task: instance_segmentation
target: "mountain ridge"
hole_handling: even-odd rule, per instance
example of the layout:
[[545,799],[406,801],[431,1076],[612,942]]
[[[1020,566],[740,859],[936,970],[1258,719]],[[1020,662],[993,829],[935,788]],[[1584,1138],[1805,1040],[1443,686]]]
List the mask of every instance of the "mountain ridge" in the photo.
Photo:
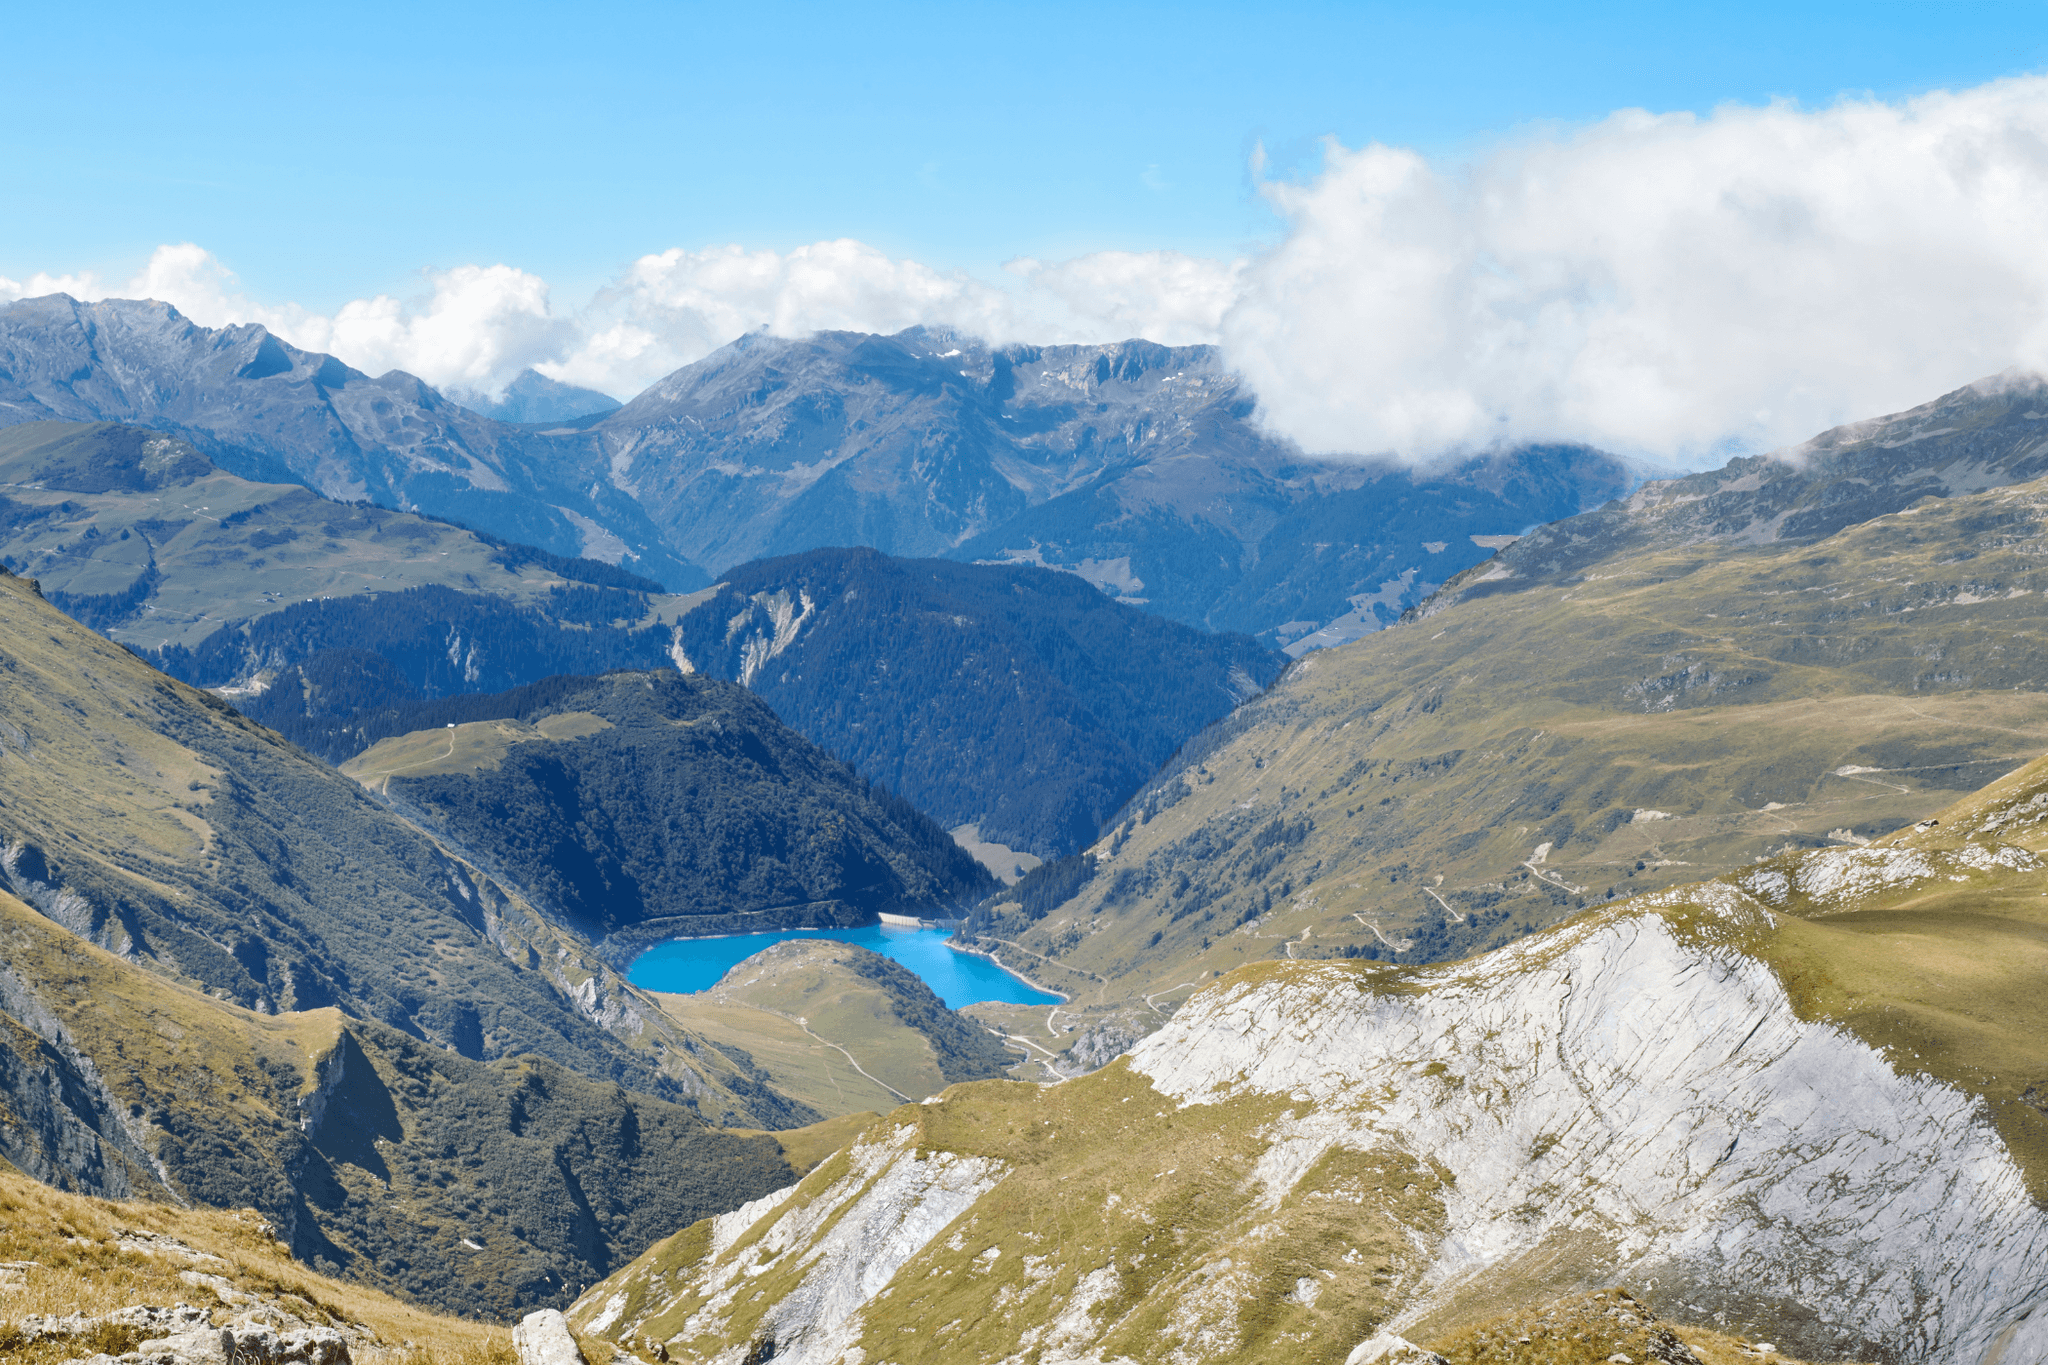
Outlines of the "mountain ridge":
[[1383,462],[1312,459],[1255,426],[1253,401],[1211,348],[1169,348],[1148,342],[991,348],[953,332],[916,328],[891,336],[826,332],[796,341],[751,334],[666,377],[616,411],[520,426],[479,415],[402,371],[371,378],[333,358],[293,348],[258,326],[202,329],[163,303],[50,296],[0,306],[0,424],[50,419],[135,422],[183,438],[241,477],[301,483],[331,497],[427,511],[559,554],[623,563],[679,592],[709,584],[710,569],[831,544],[866,544],[888,553],[1051,563],[1188,624],[1242,631],[1289,643],[1341,620],[1340,638],[1375,629],[1479,556],[1469,536],[1508,534],[1606,500],[1633,481],[1622,462],[1586,448],[1532,448],[1422,472]]
[[1736,554],[1745,548],[1822,540],[1853,525],[1904,510],[1923,497],[1947,498],[2032,481],[2048,473],[2048,379],[2012,370],[1959,388],[1904,412],[1845,424],[1784,450],[1734,459],[1718,470],[1645,483],[1623,499],[1531,531],[1482,565],[1468,570],[1415,610],[1420,619],[1465,598],[1546,582],[1562,582],[1598,559],[1658,542],[1673,547],[1714,544]]
[[475,414],[402,370],[372,378],[331,356],[299,350],[254,323],[218,329],[200,327],[160,302],[120,300],[82,303],[60,294],[0,306],[0,419],[10,424],[42,420],[131,422],[186,439],[224,468],[247,479],[300,483],[339,501],[369,500],[406,511],[418,506],[557,553],[617,561],[626,555],[672,587],[693,588],[709,580],[668,553],[637,505],[564,463],[582,447]]

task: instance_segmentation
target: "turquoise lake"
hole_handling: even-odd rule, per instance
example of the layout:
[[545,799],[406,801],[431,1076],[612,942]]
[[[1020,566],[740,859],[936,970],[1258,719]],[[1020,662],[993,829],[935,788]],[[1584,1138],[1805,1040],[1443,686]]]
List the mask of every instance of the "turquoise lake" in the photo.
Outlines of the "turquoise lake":
[[877,925],[850,929],[800,930],[720,937],[670,940],[648,949],[632,963],[627,976],[634,985],[653,991],[690,994],[711,988],[732,966],[774,944],[794,939],[821,938],[854,944],[891,958],[920,976],[951,1009],[986,1001],[1031,1004],[1057,1003],[1060,997],[1036,989],[982,957],[955,951],[945,945],[951,931]]

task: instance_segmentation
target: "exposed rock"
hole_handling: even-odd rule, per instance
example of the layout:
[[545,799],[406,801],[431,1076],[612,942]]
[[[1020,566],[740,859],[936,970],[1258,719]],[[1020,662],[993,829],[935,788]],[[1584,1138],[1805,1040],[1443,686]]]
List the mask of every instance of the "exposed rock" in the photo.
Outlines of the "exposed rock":
[[24,1343],[83,1336],[105,1327],[130,1328],[143,1335],[190,1332],[208,1324],[211,1318],[206,1310],[181,1303],[167,1308],[147,1305],[125,1307],[102,1315],[73,1314],[63,1315],[26,1315],[15,1326]]
[[192,1270],[179,1272],[180,1281],[196,1289],[211,1290],[222,1303],[230,1305],[252,1304],[257,1302],[255,1296],[238,1289],[225,1277]]
[[149,1255],[156,1255],[184,1261],[195,1265],[208,1263],[225,1268],[226,1262],[220,1258],[197,1250],[174,1238],[145,1231],[118,1232],[115,1244],[120,1250]]
[[145,1341],[134,1350],[117,1356],[102,1354],[88,1358],[82,1365],[352,1365],[349,1343],[343,1332],[330,1327],[301,1324],[283,1331],[264,1317],[290,1317],[274,1312],[247,1314],[222,1327],[203,1325],[159,1339]]
[[545,1309],[528,1314],[513,1331],[513,1344],[521,1365],[585,1365],[584,1359],[569,1329],[563,1313],[555,1309]]
[[1055,1069],[1066,1075],[1078,1075],[1100,1068],[1121,1055],[1146,1035],[1142,1022],[1130,1017],[1115,1016],[1096,1024],[1081,1035],[1061,1059],[1053,1063]]
[[[135,1348],[116,1356],[105,1352],[73,1360],[69,1365],[352,1365],[351,1339],[360,1344],[369,1341],[368,1331],[309,1324],[275,1305],[262,1305],[216,1327],[208,1310],[181,1303],[167,1308],[150,1305],[128,1306],[102,1315],[28,1315],[15,1328],[23,1344],[105,1335],[125,1330],[130,1340],[143,1339]],[[251,1297],[235,1291],[244,1302]]]
[[1345,1365],[1449,1365],[1444,1357],[1417,1345],[1394,1333],[1383,1332],[1361,1343],[1346,1356]]

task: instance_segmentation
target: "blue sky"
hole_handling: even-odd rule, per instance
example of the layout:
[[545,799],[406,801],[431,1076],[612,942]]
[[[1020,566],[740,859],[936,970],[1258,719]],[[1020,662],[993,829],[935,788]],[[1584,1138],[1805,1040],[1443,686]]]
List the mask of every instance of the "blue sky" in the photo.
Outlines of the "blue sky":
[[1326,134],[1352,147],[1379,140],[1452,159],[1530,125],[1587,123],[1625,106],[1697,111],[1782,97],[1821,105],[1848,91],[1894,98],[2048,67],[2048,8],[2041,4],[1424,6],[1413,5],[459,5],[13,7],[0,109],[10,136],[0,275],[86,269],[121,276],[162,242],[201,242],[255,293],[325,311],[358,296],[416,291],[421,269],[506,261],[580,298],[644,252],[730,242],[778,249],[843,236],[937,267],[988,272],[1007,258],[1160,248],[1230,258],[1273,238],[1281,226],[1250,184],[1249,153],[1263,143],[1278,174],[1312,173]]

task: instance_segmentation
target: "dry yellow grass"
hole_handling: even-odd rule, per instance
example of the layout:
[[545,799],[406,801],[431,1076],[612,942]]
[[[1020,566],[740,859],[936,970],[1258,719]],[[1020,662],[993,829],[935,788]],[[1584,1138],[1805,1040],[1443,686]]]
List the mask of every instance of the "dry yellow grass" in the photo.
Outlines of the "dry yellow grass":
[[1667,1352],[1678,1342],[1704,1365],[1804,1365],[1790,1356],[1757,1348],[1768,1343],[1746,1340],[1707,1329],[1679,1326],[1658,1319],[1652,1307],[1623,1289],[1608,1289],[1564,1298],[1537,1307],[1495,1317],[1472,1328],[1428,1344],[1454,1365],[1599,1365],[1621,1355],[1640,1365],[1655,1365],[1652,1343],[1661,1337]]
[[513,744],[579,738],[612,728],[610,723],[591,713],[578,711],[545,717],[533,724],[511,719],[464,723],[387,738],[340,766],[340,771],[377,790],[387,790],[390,778],[467,774],[496,769]]
[[[260,1215],[251,1210],[180,1209],[166,1204],[109,1201],[62,1193],[9,1170],[0,1173],[0,1262],[26,1263],[21,1284],[0,1289],[0,1362],[40,1365],[80,1354],[72,1341],[15,1345],[15,1325],[28,1314],[100,1314],[134,1304],[215,1306],[214,1291],[179,1279],[182,1270],[218,1276],[239,1289],[318,1325],[354,1324],[370,1329],[381,1345],[355,1352],[359,1365],[511,1365],[510,1331],[503,1326],[441,1316],[362,1286],[324,1277],[291,1259]],[[118,1244],[140,1232],[174,1239],[209,1259],[196,1262],[160,1251],[125,1249]]]

